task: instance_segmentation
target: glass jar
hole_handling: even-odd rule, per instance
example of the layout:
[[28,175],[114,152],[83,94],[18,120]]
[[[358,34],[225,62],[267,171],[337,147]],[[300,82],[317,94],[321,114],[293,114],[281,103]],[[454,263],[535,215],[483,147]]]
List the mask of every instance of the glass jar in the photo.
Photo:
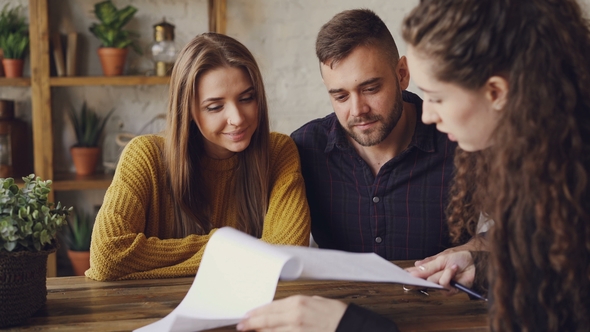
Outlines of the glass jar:
[[174,25],[168,23],[164,20],[154,26],[154,42],[151,47],[151,51],[153,59],[155,62],[155,71],[157,76],[163,76],[170,75],[172,67],[177,57],[178,49],[174,41]]

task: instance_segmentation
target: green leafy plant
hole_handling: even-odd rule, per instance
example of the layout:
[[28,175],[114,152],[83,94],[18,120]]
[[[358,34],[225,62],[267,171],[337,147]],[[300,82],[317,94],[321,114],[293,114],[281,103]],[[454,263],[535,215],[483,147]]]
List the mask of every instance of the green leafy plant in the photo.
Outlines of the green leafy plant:
[[25,17],[20,13],[23,7],[19,6],[9,9],[9,4],[6,4],[0,12],[0,47],[4,53],[4,58],[11,59],[22,59],[25,57],[27,48],[29,44],[28,26],[25,22]]
[[106,122],[114,111],[113,108],[103,119],[94,111],[87,108],[86,102],[84,102],[79,115],[72,108],[69,115],[76,134],[77,142],[74,146],[79,147],[94,147],[98,146],[98,143]]
[[0,178],[0,250],[9,252],[22,251],[40,251],[54,246],[58,231],[66,222],[66,218],[74,208],[62,207],[60,203],[53,209],[53,203],[48,202],[48,195],[51,190],[52,180],[44,181],[32,174],[22,178],[25,184],[21,189],[15,182],[13,178]]
[[18,32],[22,33],[26,33],[28,27],[25,21],[25,17],[19,13],[23,10],[23,6],[17,6],[9,10],[9,4],[7,3],[0,12],[0,36],[6,35],[12,33]]
[[29,38],[28,34],[12,33],[4,36],[0,36],[0,46],[4,53],[4,58],[9,59],[22,59],[25,57],[27,48],[29,44]]
[[89,251],[90,247],[91,237],[94,224],[94,218],[92,218],[92,215],[81,212],[77,212],[73,217],[68,223],[68,230],[65,234],[65,240],[70,250],[75,251]]
[[128,6],[120,10],[115,7],[111,0],[107,0],[95,4],[94,8],[94,12],[100,23],[93,23],[89,29],[101,42],[103,47],[125,48],[131,46],[138,54],[142,54],[141,48],[134,43],[134,39],[140,36],[136,33],[122,28],[133,18],[138,9],[132,6]]

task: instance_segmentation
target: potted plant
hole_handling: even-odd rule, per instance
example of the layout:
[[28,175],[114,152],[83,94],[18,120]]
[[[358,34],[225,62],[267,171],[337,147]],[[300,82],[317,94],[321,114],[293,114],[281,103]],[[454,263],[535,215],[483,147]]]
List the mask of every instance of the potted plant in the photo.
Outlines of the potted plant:
[[138,54],[142,54],[141,49],[134,43],[134,39],[138,37],[137,33],[122,29],[133,17],[138,9],[132,6],[128,6],[120,10],[115,7],[111,0],[95,3],[94,10],[95,15],[101,23],[93,23],[90,28],[91,33],[99,39],[102,45],[98,50],[98,52],[103,70],[104,76],[113,76],[122,75],[129,46],[131,46]]
[[89,175],[94,173],[100,154],[99,140],[107,120],[115,110],[113,108],[103,119],[94,111],[87,108],[86,102],[84,102],[79,115],[72,108],[69,114],[75,132],[77,143],[70,148],[72,159],[78,175]]
[[21,6],[9,9],[7,3],[0,12],[0,49],[2,49],[2,62],[6,77],[22,77],[24,59],[29,42],[28,28],[24,16],[20,16]]
[[46,288],[47,256],[56,250],[56,238],[59,230],[66,222],[65,220],[73,208],[62,207],[59,202],[54,208],[52,203],[48,202],[48,195],[51,190],[51,180],[44,181],[32,174],[23,178],[24,184],[21,189],[15,183],[13,178],[0,179],[0,328],[21,324],[45,304],[47,292]]
[[65,241],[68,247],[68,255],[75,275],[79,276],[83,276],[85,271],[89,269],[90,265],[90,251],[91,236],[94,224],[94,218],[89,214],[82,212],[77,212],[68,223],[68,227],[65,236]]

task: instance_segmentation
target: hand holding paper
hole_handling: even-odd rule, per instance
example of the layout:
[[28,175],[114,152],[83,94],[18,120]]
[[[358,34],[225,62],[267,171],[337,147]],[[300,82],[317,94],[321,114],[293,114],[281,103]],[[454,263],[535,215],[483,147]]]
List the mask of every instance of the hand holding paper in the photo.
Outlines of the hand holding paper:
[[237,323],[250,310],[273,301],[279,277],[284,280],[307,279],[388,282],[432,288],[443,288],[438,285],[412,276],[404,270],[373,253],[355,253],[306,247],[270,245],[246,234],[229,227],[225,227],[216,231],[207,244],[199,270],[189,291],[177,308],[161,320],[136,330],[144,332],[151,331],[198,331]]

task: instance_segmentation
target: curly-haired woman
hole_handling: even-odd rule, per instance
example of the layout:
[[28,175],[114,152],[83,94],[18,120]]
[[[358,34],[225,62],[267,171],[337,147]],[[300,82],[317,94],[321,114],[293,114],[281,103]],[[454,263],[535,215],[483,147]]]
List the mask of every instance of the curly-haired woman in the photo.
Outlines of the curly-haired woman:
[[[590,67],[587,62],[590,51],[590,30],[579,5],[575,0],[447,0],[443,1],[423,1],[404,21],[403,36],[409,45],[408,62],[414,81],[424,92],[423,122],[436,124],[438,129],[457,141],[461,149],[456,156],[457,171],[450,208],[449,223],[451,234],[457,240],[473,232],[477,211],[485,211],[495,222],[488,235],[489,257],[473,268],[472,258],[481,257],[480,253],[459,252],[443,261],[421,264],[415,274],[448,286],[451,277],[469,284],[475,270],[476,280],[489,280],[490,322],[494,331],[583,331],[590,327],[590,237]],[[470,271],[464,276],[464,267]],[[485,279],[485,266],[489,270]]]
[[[432,260],[420,262],[411,272],[447,287],[451,279],[473,286],[489,281],[490,324],[493,331],[587,331],[590,324],[590,175],[590,30],[579,4],[574,0],[423,0],[403,21],[403,37],[409,45],[407,56],[411,77],[424,94],[422,121],[435,124],[461,147],[455,158],[457,169],[450,206],[449,224],[452,236],[460,242],[473,235],[481,210],[495,222],[487,234],[487,253],[464,251],[448,252]],[[361,313],[338,301],[301,296],[277,301],[254,311],[238,327],[242,329],[257,329],[305,326],[307,330],[336,327],[337,331],[395,331],[395,324],[368,311]]]

